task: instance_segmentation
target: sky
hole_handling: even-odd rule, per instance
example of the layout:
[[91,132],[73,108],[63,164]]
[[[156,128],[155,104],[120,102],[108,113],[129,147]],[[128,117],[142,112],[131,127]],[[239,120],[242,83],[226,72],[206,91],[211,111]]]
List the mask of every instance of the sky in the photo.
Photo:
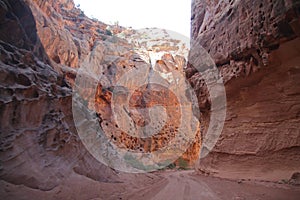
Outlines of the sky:
[[82,9],[87,16],[97,18],[98,20],[108,24],[113,24],[117,21],[121,26],[130,27],[136,29],[157,27],[175,31],[188,37],[190,36],[190,20],[191,0],[74,0],[75,4],[76,5],[80,4],[80,9]]

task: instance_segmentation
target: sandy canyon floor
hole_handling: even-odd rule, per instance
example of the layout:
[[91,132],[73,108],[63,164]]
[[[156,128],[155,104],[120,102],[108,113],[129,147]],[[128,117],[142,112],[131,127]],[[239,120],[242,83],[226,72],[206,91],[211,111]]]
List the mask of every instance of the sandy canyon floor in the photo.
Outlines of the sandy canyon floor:
[[159,172],[144,174],[122,174],[120,181],[111,183],[109,182],[104,183],[95,181],[83,176],[74,173],[62,184],[49,191],[43,191],[29,188],[22,185],[14,185],[2,180],[0,182],[0,196],[4,199],[95,199],[119,199],[126,200],[124,199],[137,200],[141,199],[168,200],[196,200],[200,199],[209,200],[226,200],[230,199],[237,200],[259,199],[264,200],[298,200],[300,196],[300,187],[269,182],[251,181],[243,180],[237,181],[222,179],[195,174],[195,171],[161,171]]

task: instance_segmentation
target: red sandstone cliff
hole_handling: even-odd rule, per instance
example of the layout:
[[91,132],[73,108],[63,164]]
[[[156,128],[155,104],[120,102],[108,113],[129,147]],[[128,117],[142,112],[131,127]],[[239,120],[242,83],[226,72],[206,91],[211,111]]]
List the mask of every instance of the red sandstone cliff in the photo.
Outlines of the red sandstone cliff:
[[[120,174],[101,164],[89,154],[81,142],[74,126],[72,112],[72,89],[78,68],[84,64],[91,66],[94,71],[101,70],[104,78],[97,90],[96,97],[92,95],[92,88],[86,88],[84,95],[87,101],[97,100],[96,112],[101,115],[100,123],[117,145],[122,144],[128,149],[149,152],[158,148],[169,140],[176,132],[177,112],[169,110],[170,120],[157,138],[135,140],[120,131],[111,117],[111,90],[108,86],[131,69],[143,66],[146,62],[141,60],[139,53],[131,51],[134,46],[121,38],[113,37],[106,31],[107,25],[98,21],[89,19],[70,0],[50,1],[35,1],[4,0],[0,2],[0,51],[0,81],[0,125],[0,177],[2,186],[17,188],[25,184],[27,193],[34,189],[45,190],[56,194],[56,198],[77,197],[73,188],[64,187],[72,182],[79,191],[85,185],[89,192],[88,197],[97,196],[95,191],[108,187],[105,183],[122,181],[126,175]],[[192,7],[192,38],[200,43],[210,54],[216,63],[225,83],[227,98],[227,116],[224,129],[215,148],[208,156],[201,160],[198,169],[203,172],[231,178],[254,178],[276,180],[289,178],[293,172],[300,171],[299,94],[299,3],[295,1],[250,1],[221,1],[213,3],[209,1],[194,1]],[[209,118],[210,99],[201,77],[191,66],[185,71],[198,96],[199,106],[202,111],[201,120],[204,138]],[[133,95],[132,107],[149,106],[155,103],[166,102],[165,96],[173,96],[167,90],[162,95],[142,88]],[[182,57],[174,57],[166,54],[155,64],[155,69],[162,72],[170,72],[174,68],[182,73],[185,63]],[[197,160],[201,138],[197,135],[196,141],[183,157],[188,161]],[[133,112],[132,118],[135,124],[147,124],[144,113]],[[112,27],[112,32],[116,34],[122,31],[135,34],[135,30],[126,30],[121,27]],[[150,176],[144,176],[140,181],[154,183],[156,179]],[[176,99],[172,99],[167,105],[177,105]],[[121,189],[110,185],[110,192]],[[192,50],[197,51],[198,46],[192,46]],[[121,186],[123,191],[128,182]],[[99,183],[104,183],[100,188]],[[87,188],[92,185],[96,187]]]
[[[1,28],[0,32],[1,48],[1,88],[0,114],[1,121],[0,132],[1,130],[0,175],[2,181],[14,185],[24,185],[29,188],[49,191],[61,186],[63,182],[68,182],[71,177],[82,176],[93,181],[104,182],[113,182],[123,177],[99,162],[86,150],[81,142],[74,125],[72,113],[72,88],[79,66],[88,65],[92,71],[102,70],[103,79],[98,88],[96,96],[92,96],[92,88],[86,88],[84,95],[87,101],[94,99],[97,103],[96,110],[100,117],[100,125],[116,139],[116,143],[122,143],[129,149],[135,150],[150,151],[154,150],[167,142],[176,129],[171,125],[178,121],[177,116],[171,113],[172,118],[171,123],[166,125],[160,136],[146,140],[142,139],[136,140],[119,131],[111,115],[111,89],[109,85],[116,82],[123,74],[133,68],[138,68],[145,64],[145,60],[141,62],[140,55],[132,51],[133,46],[123,39],[112,36],[106,32],[107,25],[101,22],[87,18],[79,9],[75,8],[73,1],[39,1],[3,0],[1,4]],[[176,68],[182,72],[185,62],[182,58],[165,55],[165,60],[158,63],[158,68],[169,70]],[[146,105],[157,101],[163,95],[140,90],[135,97],[146,99]],[[197,141],[183,158],[193,161],[198,157],[199,147],[199,137]],[[116,34],[125,29],[121,27],[111,27],[112,33]],[[140,113],[134,113],[136,123],[140,123]],[[161,102],[168,102],[162,98]]]
[[[300,171],[300,131],[299,127],[300,117],[299,113],[300,107],[300,38],[300,24],[299,1],[280,0],[210,1],[194,0],[192,4],[192,51],[196,51],[200,44],[206,49],[213,59],[225,84],[227,101],[227,115],[224,127],[216,145],[207,157],[201,159],[197,169],[202,172],[230,178],[251,178],[273,180],[289,179],[294,172]],[[209,119],[210,98],[206,87],[201,80],[201,74],[190,65],[187,71],[187,76],[197,92],[202,116],[201,121],[205,130],[201,133],[205,136]]]
[[[48,56],[37,32],[36,25],[32,10],[25,2],[17,1],[1,1],[1,28],[0,32],[1,48],[1,82],[0,117],[1,121],[0,130],[1,134],[0,153],[1,160],[0,174],[1,180],[17,185],[24,185],[32,189],[51,190],[61,184],[65,179],[73,174],[81,174],[94,180],[105,181],[114,181],[117,176],[115,172],[101,164],[88,153],[81,143],[74,127],[71,105],[71,88],[61,73],[53,68],[52,62]],[[75,63],[76,59],[65,58],[64,56],[60,58],[63,62]]]

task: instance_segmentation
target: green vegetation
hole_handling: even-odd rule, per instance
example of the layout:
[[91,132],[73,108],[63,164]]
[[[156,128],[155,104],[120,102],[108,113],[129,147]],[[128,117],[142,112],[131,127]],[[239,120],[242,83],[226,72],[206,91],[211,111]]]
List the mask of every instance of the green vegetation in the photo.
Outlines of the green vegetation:
[[188,170],[189,169],[188,164],[188,162],[187,161],[180,157],[177,161],[178,161],[178,165],[179,169],[184,170]]
[[129,154],[125,154],[124,157],[125,161],[133,167],[138,170],[149,171],[151,171],[155,169],[155,166],[151,165],[145,165],[140,161],[131,155]]

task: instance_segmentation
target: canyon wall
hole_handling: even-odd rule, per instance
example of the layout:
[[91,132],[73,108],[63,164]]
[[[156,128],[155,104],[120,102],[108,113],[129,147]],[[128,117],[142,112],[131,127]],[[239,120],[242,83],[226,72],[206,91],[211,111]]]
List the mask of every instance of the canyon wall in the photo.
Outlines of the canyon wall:
[[[46,191],[51,190],[61,184],[73,174],[82,175],[96,181],[113,182],[118,177],[116,173],[93,158],[83,146],[76,132],[72,115],[72,90],[65,78],[66,74],[62,73],[62,66],[55,66],[51,58],[52,53],[47,54],[42,41],[37,33],[35,18],[28,4],[34,5],[38,9],[34,2],[27,3],[16,0],[1,1],[1,24],[0,37],[1,59],[0,63],[1,75],[0,126],[1,138],[0,149],[0,171],[1,183],[17,185],[23,185],[29,188]],[[76,65],[77,60],[71,56],[71,51],[66,48],[68,55],[64,53],[58,54],[60,61]],[[62,43],[66,45],[73,45],[68,43]],[[52,56],[56,57],[56,51]]]
[[[71,187],[59,194],[57,187],[75,182],[80,189],[82,180],[86,185],[100,183],[116,183],[123,179],[125,175],[119,173],[97,161],[82,144],[73,121],[72,108],[72,87],[76,86],[75,79],[80,67],[87,67],[90,72],[101,73],[101,81],[96,88],[96,95],[87,84],[82,94],[85,108],[95,108],[99,123],[112,143],[122,148],[133,151],[152,152],[165,145],[178,132],[179,112],[170,108],[178,106],[175,96],[167,90],[156,85],[142,87],[135,91],[130,101],[131,112],[120,123],[126,122],[130,117],[134,125],[143,126],[149,124],[149,116],[141,110],[156,105],[168,107],[169,121],[162,126],[159,133],[154,137],[137,139],[120,130],[112,115],[111,103],[113,87],[123,75],[134,69],[140,69],[147,66],[144,76],[150,77],[153,70],[173,81],[175,69],[182,74],[186,64],[184,57],[164,53],[151,69],[147,60],[152,60],[144,52],[136,49],[148,48],[142,44],[132,44],[125,37],[143,37],[137,31],[117,26],[109,26],[95,19],[90,19],[79,9],[75,7],[72,0],[47,1],[35,0],[0,0],[0,75],[0,175],[1,193],[6,186],[17,188],[22,184],[29,190],[58,192],[58,199],[62,193],[76,197]],[[299,1],[254,1],[203,1],[194,0],[192,7],[192,41],[196,41],[206,49],[216,63],[225,84],[227,99],[227,115],[223,131],[216,146],[208,156],[200,160],[197,169],[202,172],[232,178],[255,178],[273,180],[289,178],[293,172],[299,171],[300,161],[299,104],[300,100],[299,35]],[[185,70],[186,75],[197,94],[201,111],[202,136],[204,137],[210,115],[210,97],[200,74],[190,63]],[[195,123],[197,131],[194,142],[182,157],[184,161],[191,165],[198,157],[201,139],[198,123]],[[175,48],[163,45],[155,47],[170,51]],[[191,50],[196,51],[199,46],[193,45]],[[87,194],[94,194],[92,188]],[[120,32],[124,37],[116,37]],[[125,81],[131,83],[130,76]],[[180,165],[181,160],[176,163]]]
[[[165,41],[151,39],[151,37],[155,38],[158,30],[154,30],[146,29],[140,32],[135,30],[125,28],[118,26],[109,26],[95,19],[88,19],[80,9],[75,7],[73,1],[28,1],[36,22],[37,32],[55,70],[59,72],[73,86],[78,69],[86,69],[91,76],[97,76],[94,80],[99,82],[96,93],[87,83],[90,83],[89,78],[85,80],[85,87],[82,91],[81,95],[87,103],[89,109],[94,108],[99,118],[100,126],[104,131],[107,137],[120,148],[141,152],[152,152],[157,150],[168,143],[179,127],[179,121],[180,117],[176,111],[170,111],[169,115],[172,119],[170,124],[160,121],[159,123],[163,125],[155,137],[144,138],[132,137],[135,133],[129,133],[129,129],[133,128],[132,132],[139,132],[136,128],[146,126],[149,122],[149,116],[141,111],[135,109],[140,109],[149,108],[159,104],[165,107],[174,107],[173,103],[177,101],[167,90],[164,96],[156,92],[152,92],[152,90],[159,91],[159,87],[149,87],[145,85],[136,91],[131,99],[132,103],[128,106],[129,113],[125,114],[123,110],[112,110],[112,99],[114,87],[121,78],[127,82],[130,88],[132,81],[131,76],[126,77],[127,73],[145,68],[140,78],[145,77],[151,78],[152,70],[165,75],[171,78],[175,78],[170,73],[175,70],[181,73],[183,78],[183,69],[186,63],[181,52],[172,55],[171,51],[176,49],[184,51],[186,47],[169,37],[167,32],[164,32],[165,37]],[[188,164],[192,166],[199,154],[200,143],[199,130],[195,141],[182,157]],[[161,55],[155,63],[151,63],[152,59],[148,56],[150,51]],[[116,122],[114,114],[120,115],[121,112],[125,115],[118,120],[121,122]],[[120,124],[127,124],[126,127],[119,127]],[[125,98],[119,104],[127,102]],[[132,127],[128,127],[131,122]],[[148,42],[146,38],[150,38]],[[95,101],[95,108],[93,105]]]
[[[2,188],[24,185],[28,190],[35,189],[54,192],[74,178],[76,183],[80,186],[79,180],[83,180],[87,186],[92,182],[111,183],[119,181],[126,175],[119,173],[97,161],[87,150],[82,143],[73,122],[72,107],[72,87],[76,86],[75,79],[80,67],[86,67],[92,72],[99,72],[102,78],[96,89],[96,95],[92,92],[94,88],[84,88],[82,96],[86,107],[91,108],[94,103],[100,125],[105,131],[107,137],[113,142],[123,148],[135,151],[151,152],[166,144],[173,135],[177,132],[178,114],[176,110],[169,110],[169,119],[158,136],[145,139],[136,139],[120,131],[112,115],[112,110],[111,106],[113,85],[127,72],[148,65],[148,71],[144,73],[145,78],[152,73],[149,66],[145,60],[141,59],[143,52],[132,51],[137,47],[122,38],[113,36],[122,32],[129,37],[137,32],[118,26],[109,26],[95,19],[89,19],[80,9],[76,8],[72,0],[49,1],[31,0],[0,0],[0,17],[1,25],[0,29],[1,55],[0,65],[1,75],[0,89],[1,93],[0,102],[0,175]],[[176,108],[177,102],[173,94],[165,90],[163,95],[152,90],[160,88],[153,85],[151,91],[148,87],[143,87],[135,92],[131,102],[131,107],[142,108],[149,107],[155,104],[160,104]],[[170,54],[164,54],[154,66],[156,71],[163,74],[171,72],[175,69],[182,74],[186,61],[182,56],[174,56]],[[198,130],[195,141],[182,158],[191,164],[197,159],[200,146],[200,139]],[[132,111],[131,116],[134,123],[140,125],[147,124],[148,117],[142,113]],[[63,195],[77,195],[69,193],[73,190],[68,187]],[[162,46],[166,52],[169,47]]]
[[[233,0],[216,1],[192,0],[192,19],[191,23],[192,51],[197,51],[202,46],[210,55],[215,62],[225,86],[227,101],[227,114],[223,130],[216,145],[211,152],[198,163],[197,168],[199,172],[230,178],[247,178],[269,180],[289,179],[294,172],[300,171],[300,131],[299,127],[300,117],[300,37],[300,2],[289,0],[247,0],[243,1]],[[210,97],[206,86],[201,79],[201,72],[197,71],[195,66],[190,64],[186,71],[186,75],[197,93],[201,112],[202,136],[205,137],[210,117]]]

